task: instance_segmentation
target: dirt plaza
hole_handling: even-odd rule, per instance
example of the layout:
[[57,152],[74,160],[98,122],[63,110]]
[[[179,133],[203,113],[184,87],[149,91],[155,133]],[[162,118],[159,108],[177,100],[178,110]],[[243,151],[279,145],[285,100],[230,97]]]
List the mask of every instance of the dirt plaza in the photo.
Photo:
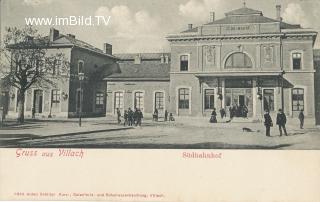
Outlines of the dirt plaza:
[[[277,125],[271,128],[271,137],[265,137],[265,129],[262,122],[243,119],[237,119],[229,123],[222,120],[215,124],[210,123],[206,118],[177,118],[175,122],[165,122],[161,120],[156,122],[150,119],[144,120],[141,127],[130,127],[117,124],[115,117],[102,118],[91,118],[83,119],[82,127],[78,127],[78,119],[54,120],[29,120],[25,125],[20,125],[8,124],[0,129],[0,147],[51,147],[55,148],[59,147],[68,148],[126,148],[149,149],[308,149],[320,149],[320,128],[316,127],[310,123],[307,118],[304,129],[299,129],[298,120],[289,118],[287,126],[288,136],[284,136],[280,137]],[[243,131],[243,127],[250,128],[252,132]]]

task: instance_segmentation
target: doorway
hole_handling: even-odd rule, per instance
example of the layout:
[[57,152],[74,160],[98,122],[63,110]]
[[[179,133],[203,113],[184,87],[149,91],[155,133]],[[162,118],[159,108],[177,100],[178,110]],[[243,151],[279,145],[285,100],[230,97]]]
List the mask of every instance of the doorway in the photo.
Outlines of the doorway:
[[239,101],[239,107],[241,107],[245,106],[245,96],[243,95],[239,95],[238,99]]
[[34,97],[33,101],[34,99],[33,106],[36,114],[37,113],[41,113],[43,112],[42,108],[43,110],[43,91],[41,90],[35,90],[34,93]]

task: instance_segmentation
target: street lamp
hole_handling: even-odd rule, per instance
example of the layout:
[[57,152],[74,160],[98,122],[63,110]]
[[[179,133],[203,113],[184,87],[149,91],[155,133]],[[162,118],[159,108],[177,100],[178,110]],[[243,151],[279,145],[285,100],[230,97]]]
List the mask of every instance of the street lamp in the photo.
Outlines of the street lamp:
[[78,73],[79,80],[80,90],[80,96],[79,100],[80,98],[80,102],[79,117],[79,127],[81,127],[82,110],[82,96],[83,98],[82,93],[82,82],[84,79],[84,73],[80,72],[81,73]]
[[283,112],[284,110],[284,74],[287,73],[283,70],[280,74],[281,84],[281,108]]

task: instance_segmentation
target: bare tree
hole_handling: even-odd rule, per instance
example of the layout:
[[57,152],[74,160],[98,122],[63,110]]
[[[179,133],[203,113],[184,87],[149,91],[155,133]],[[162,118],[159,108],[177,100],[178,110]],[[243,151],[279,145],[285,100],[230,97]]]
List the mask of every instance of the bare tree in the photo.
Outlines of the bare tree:
[[1,68],[4,83],[9,86],[17,89],[18,116],[17,120],[19,124],[24,122],[24,112],[25,94],[28,89],[33,87],[44,88],[52,87],[56,86],[58,80],[68,75],[69,63],[66,59],[64,54],[62,53],[49,54],[48,51],[51,47],[51,43],[48,37],[44,37],[39,34],[37,30],[30,26],[28,26],[21,29],[14,27],[10,28],[6,28],[6,33],[4,37],[4,45],[1,51],[6,61],[1,63]]

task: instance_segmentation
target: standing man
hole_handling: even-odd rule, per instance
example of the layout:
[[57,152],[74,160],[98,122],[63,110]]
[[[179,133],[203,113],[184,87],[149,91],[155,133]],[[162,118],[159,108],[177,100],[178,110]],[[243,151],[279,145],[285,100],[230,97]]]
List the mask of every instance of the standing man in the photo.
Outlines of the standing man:
[[168,119],[168,112],[169,111],[165,110],[165,114],[164,121],[167,121]]
[[117,110],[117,120],[119,125],[121,122],[121,113],[118,107]]
[[128,107],[128,125],[131,126],[132,126],[133,122],[133,112],[130,107],[129,109]]
[[279,111],[277,115],[277,120],[276,124],[279,126],[280,136],[282,136],[282,128],[286,136],[288,136],[287,133],[285,125],[286,125],[286,116],[283,112],[282,109],[279,109]]
[[124,125],[125,127],[127,123],[128,125],[128,113],[126,109],[124,112]]
[[270,137],[271,136],[270,133],[270,127],[274,126],[273,125],[273,123],[270,115],[268,110],[265,110],[264,119],[265,119],[264,124],[266,128],[266,136]]
[[300,129],[303,129],[304,123],[304,116],[303,109],[302,109],[299,114],[299,117],[298,117],[300,121]]
[[136,126],[141,126],[143,115],[142,111],[139,109],[137,109],[136,120]]

